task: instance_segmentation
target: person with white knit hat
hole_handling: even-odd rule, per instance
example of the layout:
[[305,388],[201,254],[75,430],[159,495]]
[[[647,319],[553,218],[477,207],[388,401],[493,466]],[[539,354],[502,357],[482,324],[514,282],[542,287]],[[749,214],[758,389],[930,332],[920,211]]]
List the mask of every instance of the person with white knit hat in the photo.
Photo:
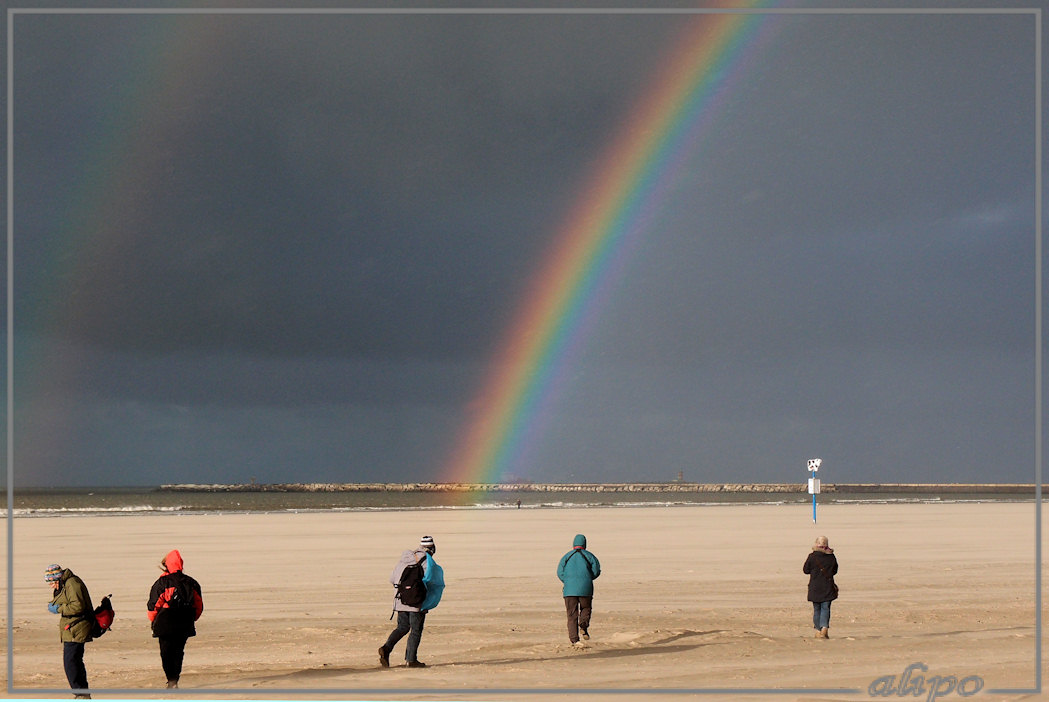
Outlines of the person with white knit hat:
[[[433,536],[422,536],[418,549],[405,550],[390,576],[390,581],[396,589],[393,608],[397,618],[397,626],[390,634],[386,642],[377,650],[381,667],[389,667],[389,655],[400,639],[407,635],[405,658],[407,668],[425,668],[426,664],[418,660],[418,651],[427,612],[439,602],[444,587],[443,570],[433,559],[436,549]],[[430,583],[429,593],[423,583],[423,578]]]

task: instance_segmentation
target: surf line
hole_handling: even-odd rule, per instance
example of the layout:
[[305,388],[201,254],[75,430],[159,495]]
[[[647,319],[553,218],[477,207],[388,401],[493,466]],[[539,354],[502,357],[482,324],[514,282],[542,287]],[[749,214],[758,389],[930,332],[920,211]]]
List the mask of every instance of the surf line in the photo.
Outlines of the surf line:
[[686,160],[709,133],[725,97],[751,64],[767,33],[761,13],[717,12],[689,16],[685,30],[644,96],[635,105],[559,229],[496,352],[479,391],[470,404],[467,419],[440,474],[445,482],[496,483],[512,469],[526,446],[535,440],[543,409],[569,354],[585,337],[617,277],[645,230],[644,224],[678,178]]

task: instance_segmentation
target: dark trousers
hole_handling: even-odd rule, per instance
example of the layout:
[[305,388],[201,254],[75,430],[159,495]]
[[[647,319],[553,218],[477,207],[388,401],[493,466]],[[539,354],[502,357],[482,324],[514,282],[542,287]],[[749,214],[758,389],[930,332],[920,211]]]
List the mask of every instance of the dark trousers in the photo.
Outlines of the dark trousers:
[[168,681],[178,681],[180,677],[182,669],[184,657],[184,650],[188,637],[183,636],[181,637],[159,637],[158,640],[163,669]]
[[568,634],[571,643],[576,643],[579,639],[579,629],[587,630],[589,627],[592,609],[592,596],[565,596],[564,598],[566,607]]
[[84,659],[85,643],[64,642],[63,660],[65,673],[70,687],[75,690],[88,690],[88,683]]
[[414,662],[418,660],[417,655],[426,616],[426,612],[408,612],[402,611],[397,613],[397,626],[389,636],[384,646],[385,651],[389,654],[402,637],[408,634],[405,656],[406,662]]

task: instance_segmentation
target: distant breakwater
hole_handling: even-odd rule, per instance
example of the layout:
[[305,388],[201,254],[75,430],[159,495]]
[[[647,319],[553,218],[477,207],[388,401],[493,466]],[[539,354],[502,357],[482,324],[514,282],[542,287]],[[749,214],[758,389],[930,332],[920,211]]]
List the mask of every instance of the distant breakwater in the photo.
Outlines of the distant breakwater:
[[[410,483],[326,483],[230,484],[171,484],[159,486],[161,491],[174,492],[419,492],[452,493],[489,492],[548,493],[580,492],[589,493],[807,493],[807,483],[694,483],[684,482],[650,483],[457,483],[414,482]],[[938,493],[961,494],[1033,494],[1035,484],[985,484],[877,483],[822,483],[821,493],[920,494]]]

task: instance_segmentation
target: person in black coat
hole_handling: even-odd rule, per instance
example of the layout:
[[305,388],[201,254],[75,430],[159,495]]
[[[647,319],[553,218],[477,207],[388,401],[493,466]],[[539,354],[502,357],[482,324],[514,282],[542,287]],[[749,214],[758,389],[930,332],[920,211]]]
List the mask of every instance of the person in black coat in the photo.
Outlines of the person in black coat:
[[198,582],[183,572],[183,560],[178,550],[172,550],[162,560],[160,566],[164,573],[153,585],[146,605],[154,637],[158,638],[163,669],[167,679],[167,688],[177,688],[183,665],[185,645],[189,637],[195,636],[195,622],[201,616],[203,609],[202,591]]
[[829,627],[831,602],[838,597],[838,588],[834,581],[834,576],[838,570],[837,560],[826,536],[818,536],[803,566],[803,572],[809,575],[808,594],[807,600],[813,603],[813,623],[817,638],[829,638]]

